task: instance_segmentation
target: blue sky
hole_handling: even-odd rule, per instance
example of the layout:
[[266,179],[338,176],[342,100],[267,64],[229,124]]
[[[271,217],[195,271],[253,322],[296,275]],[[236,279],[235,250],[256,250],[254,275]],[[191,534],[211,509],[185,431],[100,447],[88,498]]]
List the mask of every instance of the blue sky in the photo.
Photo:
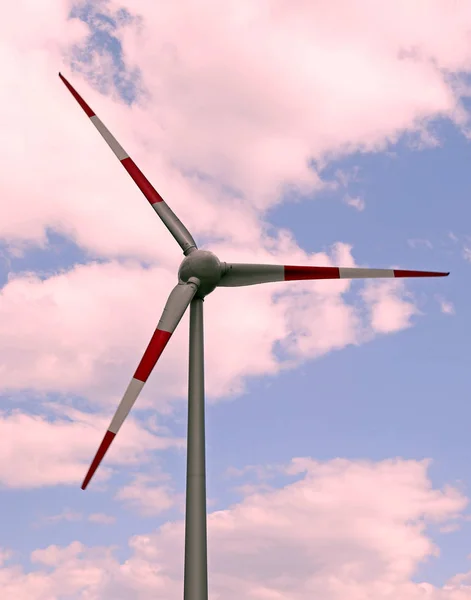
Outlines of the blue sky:
[[[454,486],[467,498],[471,494],[468,389],[470,312],[468,279],[471,267],[465,250],[471,239],[469,198],[471,149],[467,138],[451,120],[433,113],[430,127],[439,143],[417,148],[411,125],[397,142],[384,142],[379,151],[339,153],[319,173],[324,182],[335,182],[335,189],[312,189],[302,194],[291,193],[256,215],[275,231],[290,230],[297,252],[331,254],[334,243],[348,244],[356,264],[380,268],[395,265],[405,268],[452,272],[448,279],[410,280],[397,298],[414,304],[420,313],[410,317],[410,326],[400,326],[390,334],[375,333],[371,341],[334,348],[317,358],[302,356],[298,367],[270,374],[250,376],[240,367],[246,390],[232,398],[217,398],[207,406],[207,455],[209,511],[222,511],[243,502],[247,494],[236,489],[242,483],[258,483],[250,472],[239,478],[230,475],[230,468],[243,469],[249,465],[287,465],[294,457],[308,457],[324,463],[338,458],[376,463],[396,458],[415,461],[431,459],[428,475],[432,489]],[[29,556],[36,549],[56,545],[64,547],[76,540],[87,546],[115,546],[116,557],[121,563],[133,555],[127,544],[131,536],[144,536],[182,518],[186,455],[183,447],[149,451],[143,464],[116,460],[112,476],[81,492],[79,482],[57,481],[55,485],[14,485],[2,480],[3,520],[1,546],[14,551],[13,563],[23,565],[26,571],[43,570]],[[136,82],[149,82],[137,58],[127,60],[117,39],[98,30],[101,23],[112,23],[112,5],[105,19],[89,9],[75,9],[71,15],[88,23],[91,33],[63,61],[68,76],[102,99],[114,114],[97,111],[113,132],[113,121],[135,138],[129,142],[137,148],[145,129],[144,112],[126,112],[126,105],[144,97]],[[90,248],[77,233],[67,235],[64,227],[49,225],[47,243],[40,249],[34,241],[18,257],[10,236],[3,235],[0,280],[5,287],[11,277],[33,271],[43,280],[94,261],[104,264],[115,258]],[[68,405],[88,413],[92,410],[108,418],[119,393],[112,389],[113,401],[95,400],[82,384],[54,391],[40,386],[7,386],[2,396],[3,414],[37,415],[51,422],[75,419],[60,408]],[[440,587],[456,574],[469,571],[469,521],[461,518],[458,530],[443,534],[440,522],[427,528],[427,535],[440,549],[440,556],[418,561],[410,580]],[[176,372],[170,360],[149,382],[148,398],[154,400],[160,393],[159,376],[168,378],[164,388],[173,409],[167,414],[149,406],[135,415],[138,422],[149,431],[149,419],[157,413],[157,422],[173,439],[186,437],[186,405],[184,396],[168,392]],[[134,505],[115,496],[140,473],[151,477],[151,488],[169,485],[170,509],[148,515],[138,500]],[[102,140],[64,92],[79,136],[77,158],[90,142],[90,157]],[[341,298],[359,310],[366,323],[369,304],[361,299],[362,284],[356,282]],[[279,471],[268,481],[277,491],[304,477]],[[122,31],[135,22],[127,8],[113,12]],[[126,176],[110,164],[103,169],[114,176],[113,192],[121,186]],[[108,524],[86,520],[89,514],[107,515],[115,520]],[[225,338],[221,329],[220,353],[231,352],[231,339]],[[229,241],[222,246],[240,254],[243,242]],[[365,205],[362,211],[348,204],[347,198],[359,198]],[[221,309],[209,297],[205,304],[206,313]],[[132,351],[123,360],[126,366],[141,358]],[[239,303],[235,298],[226,317],[228,321],[239,317],[230,311]],[[96,193],[106,199],[105,182]],[[248,333],[244,354],[252,351]],[[93,382],[100,394],[107,395],[99,383]],[[136,121],[119,122],[123,114]],[[155,305],[156,323],[162,302]],[[35,456],[34,444],[24,451]],[[38,435],[38,445],[48,442]],[[30,308],[38,300],[31,295]],[[150,121],[156,114],[148,109]]]

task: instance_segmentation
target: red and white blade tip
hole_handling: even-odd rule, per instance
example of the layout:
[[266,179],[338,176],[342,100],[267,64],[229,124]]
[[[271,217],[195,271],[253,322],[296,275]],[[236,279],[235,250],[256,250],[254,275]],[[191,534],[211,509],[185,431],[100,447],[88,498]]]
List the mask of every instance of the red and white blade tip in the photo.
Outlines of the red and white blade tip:
[[123,397],[95,456],[81,487],[84,491],[103,459],[111,444],[135,402],[144,384],[147,380],[173,333],[157,328],[154,333],[149,344]]
[[95,456],[91,464],[82,484],[81,489],[85,490],[94,474],[104,457],[114,438],[116,434],[108,430],[105,435]]
[[401,270],[395,269],[394,272],[395,277],[440,277],[449,276],[450,272],[439,272],[421,271],[405,270]]
[[439,277],[448,276],[449,272],[420,271],[414,270],[388,269],[354,268],[330,267],[304,266],[290,266],[286,265],[284,268],[284,277],[285,281],[295,280],[324,279],[328,279],[375,278],[381,278],[388,277],[392,278],[421,277]]
[[69,90],[73,96],[77,101],[89,118],[95,116],[94,111],[90,107],[78,93],[62,74],[59,71],[59,76],[60,78]]
[[149,202],[154,207],[163,202],[163,199],[131,158],[117,140],[105,126],[96,114],[80,95],[61,73],[58,74],[60,78],[80,106],[93,123],[123,166],[144,195]]

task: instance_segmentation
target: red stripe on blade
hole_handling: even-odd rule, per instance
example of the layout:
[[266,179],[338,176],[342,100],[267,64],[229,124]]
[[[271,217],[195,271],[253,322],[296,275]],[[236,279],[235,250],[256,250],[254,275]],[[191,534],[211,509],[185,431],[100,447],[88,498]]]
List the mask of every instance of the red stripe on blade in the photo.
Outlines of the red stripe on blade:
[[111,431],[107,431],[96,454],[94,459],[82,484],[81,489],[85,490],[87,486],[98,467],[106,453],[112,442],[116,434],[112,433]]
[[138,186],[148,201],[152,204],[163,201],[163,199],[129,156],[121,161],[121,163]]
[[59,76],[63,82],[77,101],[89,118],[95,115],[93,111],[78,93],[64,77],[59,72]]
[[157,329],[156,330],[142,358],[134,375],[134,378],[144,382],[146,381],[168,342],[172,334],[173,333]]
[[394,276],[397,277],[439,277],[448,276],[450,272],[433,272],[423,271],[401,270],[394,270]]
[[325,279],[335,279],[340,278],[339,267],[321,267],[299,266],[284,266],[284,277],[285,281],[298,280]]

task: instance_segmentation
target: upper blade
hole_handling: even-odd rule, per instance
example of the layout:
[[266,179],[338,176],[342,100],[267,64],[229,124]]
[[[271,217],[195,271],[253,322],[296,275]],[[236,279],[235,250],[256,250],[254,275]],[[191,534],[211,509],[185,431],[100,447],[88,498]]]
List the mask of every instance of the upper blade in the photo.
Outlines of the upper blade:
[[440,272],[390,269],[353,268],[333,267],[299,266],[270,265],[256,264],[226,263],[226,271],[218,285],[225,287],[247,286],[262,283],[285,281],[304,280],[339,279],[374,278],[432,277],[448,276],[449,272]]
[[192,279],[187,283],[179,283],[172,291],[165,306],[162,316],[147,348],[121,401],[87,473],[81,487],[85,489],[106,453],[110,445],[130,411],[141,391],[183,315],[194,296],[198,287],[197,280]]
[[61,79],[100,133],[123,166],[149,202],[182,249],[185,254],[188,254],[191,249],[197,247],[195,242],[192,236],[188,230],[173,212],[128,154],[90,107],[61,73],[58,74]]

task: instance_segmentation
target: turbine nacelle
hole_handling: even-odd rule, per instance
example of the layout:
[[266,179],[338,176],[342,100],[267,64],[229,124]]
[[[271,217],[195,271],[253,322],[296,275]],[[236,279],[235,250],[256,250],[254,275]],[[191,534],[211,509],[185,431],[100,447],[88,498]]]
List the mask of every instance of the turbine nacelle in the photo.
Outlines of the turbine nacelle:
[[222,263],[212,252],[205,250],[195,249],[183,260],[180,266],[178,274],[179,283],[187,283],[191,277],[198,279],[200,283],[198,287],[197,296],[202,298],[212,292],[218,285],[225,271],[225,263]]

